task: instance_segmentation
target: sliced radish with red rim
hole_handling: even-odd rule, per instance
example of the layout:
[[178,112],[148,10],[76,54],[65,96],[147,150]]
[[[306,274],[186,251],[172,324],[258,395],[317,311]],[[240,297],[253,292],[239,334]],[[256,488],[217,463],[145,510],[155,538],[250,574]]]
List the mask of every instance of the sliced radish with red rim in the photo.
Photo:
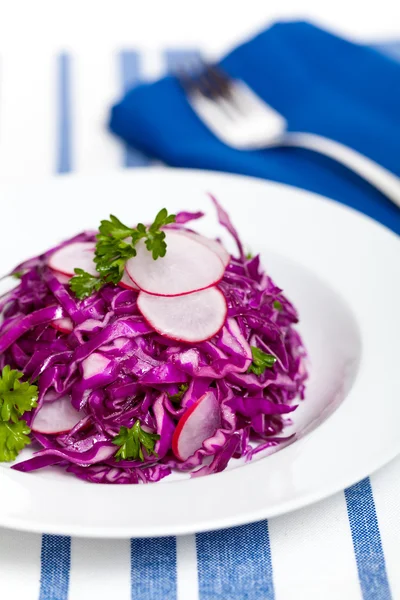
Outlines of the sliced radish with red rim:
[[183,229],[177,230],[177,232],[189,238],[199,242],[206,246],[217,254],[222,262],[225,268],[226,268],[230,261],[230,255],[220,242],[193,232]]
[[74,242],[59,249],[50,256],[48,264],[54,270],[65,275],[73,276],[75,268],[79,268],[94,276],[98,275],[94,261],[95,244],[92,242]]
[[212,250],[203,244],[176,231],[167,231],[165,239],[167,246],[167,252],[164,257],[154,260],[151,252],[147,249],[143,240],[139,241],[136,247],[137,255],[126,262],[126,270],[133,281],[145,292],[161,296],[177,296],[208,288],[219,282],[224,273],[224,266],[218,255]]
[[213,287],[197,292],[181,296],[169,297],[157,296],[143,292],[138,293],[138,308],[150,325],[159,333],[171,339],[191,343],[201,342],[214,336],[222,327],[225,321],[227,313],[227,304],[224,296],[218,288]]
[[65,396],[53,401],[44,402],[36,415],[32,424],[31,429],[36,432],[46,434],[58,434],[68,432],[81,420],[86,416],[84,412],[75,410],[71,404],[70,396]]
[[66,333],[67,334],[72,332],[74,327],[72,320],[70,318],[66,317],[66,318],[57,319],[50,323],[51,326],[62,333]]
[[208,391],[194,404],[187,409],[179,421],[174,433],[172,440],[172,451],[178,459],[184,461],[195,454],[202,446],[205,440],[212,437],[221,424],[220,406],[216,397],[212,391]]
[[63,273],[56,271],[54,271],[54,275],[58,281],[62,284],[68,284],[71,278],[71,276],[70,275],[66,275]]
[[119,283],[120,287],[127,289],[138,291],[140,289],[136,284],[129,276],[129,275],[125,270],[124,273]]

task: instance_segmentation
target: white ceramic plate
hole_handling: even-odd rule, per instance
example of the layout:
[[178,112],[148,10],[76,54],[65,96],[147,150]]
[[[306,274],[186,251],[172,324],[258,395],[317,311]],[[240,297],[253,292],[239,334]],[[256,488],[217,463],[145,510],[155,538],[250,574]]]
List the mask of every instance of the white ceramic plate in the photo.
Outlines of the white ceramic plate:
[[292,188],[237,176],[174,170],[144,169],[102,178],[67,177],[31,185],[0,187],[3,223],[13,224],[2,228],[0,262],[0,272],[5,272],[26,257],[37,253],[84,228],[92,228],[111,212],[129,222],[150,220],[163,205],[170,210],[206,208],[210,215],[199,227],[207,234],[221,233],[204,191],[211,190],[226,207],[250,250],[261,253],[268,271],[298,307],[301,318],[300,328],[311,358],[311,373],[306,400],[295,414],[294,426],[298,440],[277,452],[246,465],[234,464],[223,473],[197,479],[165,480],[159,484],[117,486],[88,484],[53,468],[30,474],[17,473],[4,464],[0,468],[1,509],[0,525],[25,530],[98,537],[154,536],[186,533],[241,524],[290,511],[323,498],[363,478],[400,452],[400,412],[399,343],[400,323],[399,238],[367,218],[326,199]]

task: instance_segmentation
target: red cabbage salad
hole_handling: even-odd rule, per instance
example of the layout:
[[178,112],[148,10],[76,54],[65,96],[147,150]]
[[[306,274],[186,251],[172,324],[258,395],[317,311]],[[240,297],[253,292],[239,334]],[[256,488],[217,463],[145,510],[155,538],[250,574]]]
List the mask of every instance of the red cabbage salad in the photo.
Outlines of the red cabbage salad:
[[[284,430],[290,415],[304,395],[306,374],[304,345],[294,326],[298,321],[297,311],[262,268],[259,256],[246,255],[236,231],[224,209],[212,197],[220,224],[233,236],[237,246],[237,256],[230,255],[221,243],[197,233],[187,226],[204,214],[183,212],[171,216],[162,208],[151,225],[126,226],[114,216],[102,221],[98,231],[81,233],[39,256],[27,260],[12,271],[16,286],[0,298],[0,461],[13,463],[12,468],[27,473],[54,465],[93,483],[142,483],[158,481],[175,471],[189,472],[193,477],[223,471],[232,457],[250,460],[255,454],[290,439]],[[34,456],[14,462],[21,450],[33,443]]]

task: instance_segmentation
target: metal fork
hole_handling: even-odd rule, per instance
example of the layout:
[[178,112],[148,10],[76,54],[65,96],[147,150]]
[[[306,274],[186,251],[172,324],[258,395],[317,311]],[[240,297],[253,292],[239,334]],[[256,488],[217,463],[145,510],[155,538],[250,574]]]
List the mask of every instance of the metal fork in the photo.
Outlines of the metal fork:
[[374,161],[353,149],[331,139],[305,132],[288,132],[286,119],[266,103],[249,88],[243,81],[231,78],[215,65],[205,63],[198,59],[176,74],[194,111],[210,130],[222,141],[229,146],[243,150],[250,150],[280,146],[290,146],[308,149],[329,157],[342,164],[368,182],[400,207],[400,178]]

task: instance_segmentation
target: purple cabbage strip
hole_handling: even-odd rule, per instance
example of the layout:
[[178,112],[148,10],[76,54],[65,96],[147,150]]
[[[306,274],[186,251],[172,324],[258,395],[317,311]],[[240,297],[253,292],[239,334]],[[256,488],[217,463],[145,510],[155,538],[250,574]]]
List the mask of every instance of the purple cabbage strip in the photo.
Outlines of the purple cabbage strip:
[[245,262],[245,256],[244,249],[236,229],[233,225],[228,214],[227,213],[212,194],[208,193],[217,211],[217,216],[220,224],[227,229],[234,239],[238,247],[241,260]]
[[197,220],[203,217],[204,213],[200,211],[196,212],[181,211],[176,214],[175,223],[181,225],[185,224],[193,220]]
[[169,412],[166,409],[165,403],[167,398],[166,394],[161,394],[154,403],[153,407],[157,428],[157,433],[161,436],[155,447],[155,450],[160,460],[164,457],[171,448],[172,438],[175,428],[175,424],[173,419]]
[[48,286],[55,299],[74,322],[81,323],[84,319],[82,312],[78,309],[77,303],[70,294],[65,285],[61,284],[55,276],[50,268],[44,268],[42,276],[43,280]]
[[52,321],[63,317],[63,309],[59,306],[54,305],[52,306],[45,307],[25,316],[16,322],[10,329],[0,336],[0,353],[2,353],[27,332],[38,325],[50,323]]
[[88,450],[79,452],[69,450],[65,448],[55,449],[57,448],[49,448],[39,451],[32,459],[16,464],[13,468],[20,471],[29,472],[50,464],[55,464],[65,460],[73,464],[83,466],[87,466],[98,463],[103,462],[115,453],[115,446],[107,442],[100,442],[95,444]]

